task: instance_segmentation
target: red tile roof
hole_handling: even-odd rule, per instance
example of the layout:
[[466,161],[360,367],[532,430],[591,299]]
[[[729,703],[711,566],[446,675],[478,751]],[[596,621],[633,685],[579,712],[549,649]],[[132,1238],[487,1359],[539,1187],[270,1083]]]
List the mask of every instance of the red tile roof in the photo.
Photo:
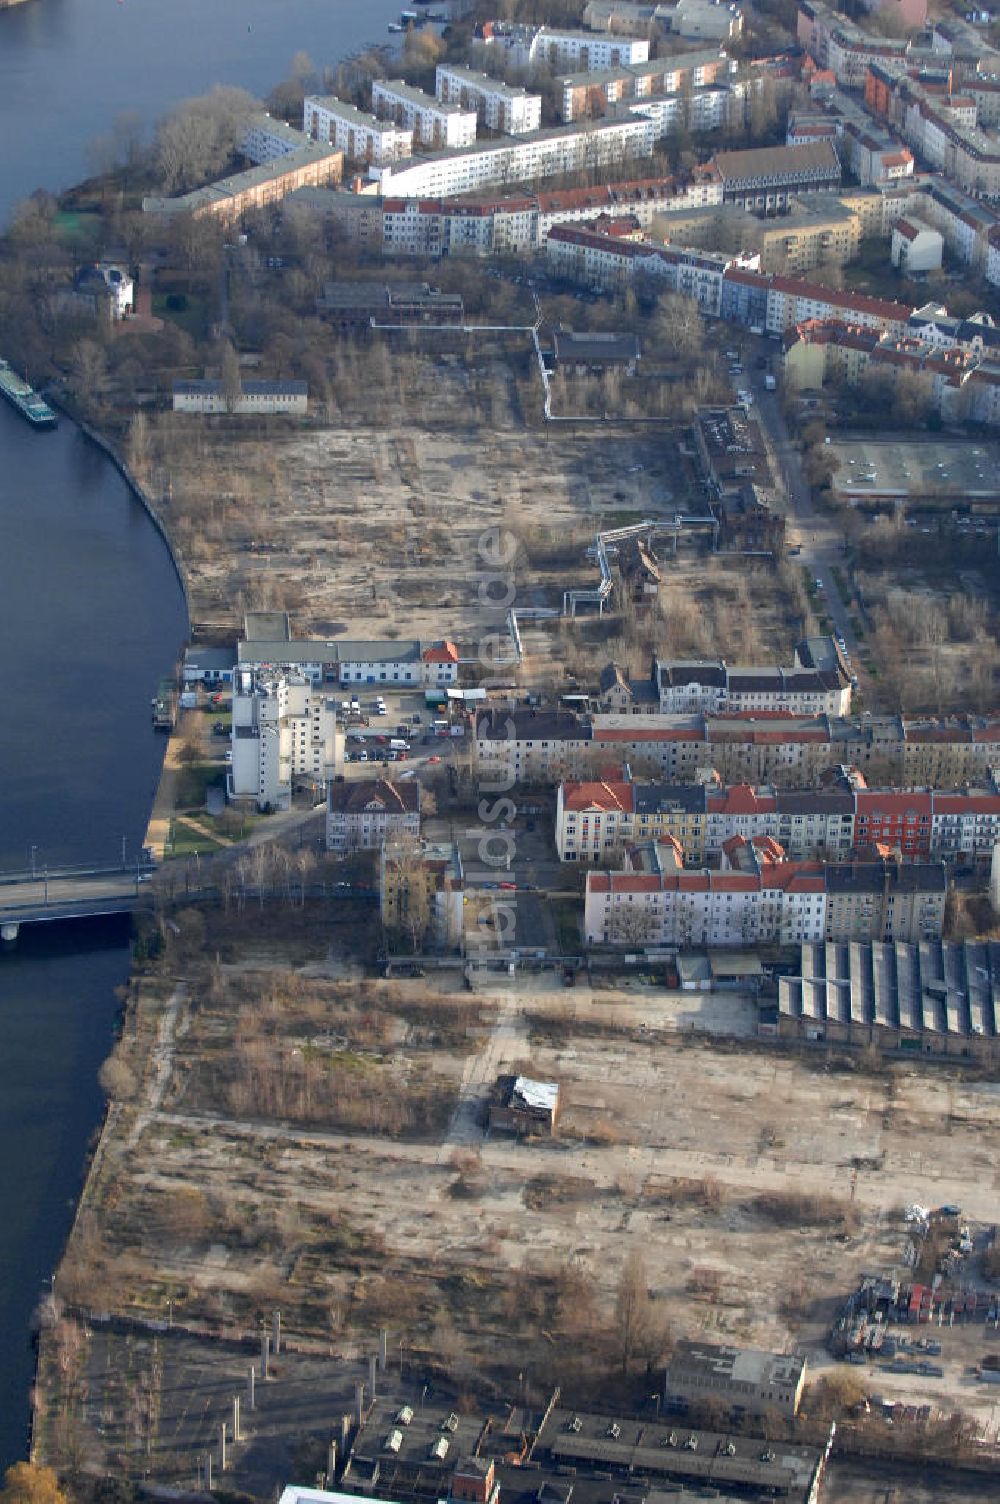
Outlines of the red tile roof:
[[456,663],[460,660],[457,646],[449,640],[444,640],[430,646],[423,651],[422,658],[424,662],[441,662]]
[[586,782],[568,782],[564,784],[563,803],[565,811],[584,812],[632,812],[634,805],[633,785],[625,782],[590,781]]

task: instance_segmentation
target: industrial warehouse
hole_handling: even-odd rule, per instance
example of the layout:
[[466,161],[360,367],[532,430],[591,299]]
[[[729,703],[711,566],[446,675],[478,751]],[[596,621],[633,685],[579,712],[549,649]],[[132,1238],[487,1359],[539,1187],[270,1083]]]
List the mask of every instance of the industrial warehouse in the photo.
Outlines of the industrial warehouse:
[[995,1060],[1000,1042],[1000,943],[925,941],[921,943],[811,943],[801,946],[800,975],[779,978],[777,1009],[762,1009],[760,1031],[815,1041],[869,1044],[885,1049]]

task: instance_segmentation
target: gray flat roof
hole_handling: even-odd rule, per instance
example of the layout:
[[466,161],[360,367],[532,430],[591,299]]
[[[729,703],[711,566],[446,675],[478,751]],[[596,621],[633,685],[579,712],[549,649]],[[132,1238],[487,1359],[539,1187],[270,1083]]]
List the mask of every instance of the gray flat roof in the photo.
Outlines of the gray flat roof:
[[552,1411],[539,1435],[535,1450],[550,1454],[553,1460],[573,1466],[629,1472],[637,1489],[641,1478],[666,1478],[761,1491],[772,1489],[780,1496],[805,1502],[822,1456],[818,1450],[774,1440],[703,1430],[679,1423],[641,1421],[612,1415],[579,1412],[559,1407]]
[[476,113],[450,102],[440,101],[433,96],[418,88],[408,85],[402,80],[374,80],[374,86],[412,104],[419,109],[429,110],[446,115],[468,115]]
[[358,109],[349,103],[331,95],[312,95],[305,98],[304,109],[311,105],[324,109],[350,123],[380,134],[400,131],[406,129],[391,121],[381,121],[376,117]]
[[238,646],[239,662],[249,664],[339,663],[360,662],[412,663],[420,661],[421,645],[418,640],[406,639],[375,641],[340,639],[280,639],[272,641],[257,639],[250,641],[241,641]]
[[184,657],[184,667],[216,670],[233,668],[237,660],[235,646],[230,648],[207,647],[200,648],[190,647],[186,650]]
[[512,86],[481,72],[461,66],[449,63],[437,65],[439,68],[463,80],[471,86],[510,100],[522,99],[529,97],[541,97],[530,95],[528,90],[520,86]]

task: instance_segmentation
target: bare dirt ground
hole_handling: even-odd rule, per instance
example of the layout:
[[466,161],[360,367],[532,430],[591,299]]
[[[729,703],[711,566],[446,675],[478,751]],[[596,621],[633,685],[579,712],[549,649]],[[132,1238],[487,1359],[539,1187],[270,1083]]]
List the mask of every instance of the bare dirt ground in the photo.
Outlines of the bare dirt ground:
[[[467,368],[410,355],[421,377],[412,390],[388,392],[376,411],[334,427],[249,434],[235,423],[166,414],[150,424],[140,464],[161,504],[188,576],[194,621],[232,630],[248,606],[291,609],[297,631],[475,639],[498,615],[479,590],[482,574],[492,567],[478,546],[484,531],[503,524],[527,544],[559,555],[572,572],[562,583],[587,583],[593,570],[582,554],[599,526],[661,515],[673,499],[679,473],[675,438],[660,428],[643,435],[587,429],[541,432],[527,428],[512,414],[516,399],[487,414],[477,393],[483,383],[505,392],[516,387],[515,371],[497,359],[471,375]],[[549,599],[544,577],[518,580],[521,604],[559,604],[560,596]]]
[[[278,1304],[293,1345],[315,1351],[352,1353],[383,1323],[415,1354],[445,1356],[458,1382],[529,1363],[540,1380],[616,1361],[615,1295],[627,1255],[642,1252],[653,1308],[671,1332],[806,1351],[819,1372],[834,1368],[822,1345],[833,1310],[864,1269],[904,1268],[904,1204],[958,1202],[971,1220],[989,1222],[997,1205],[995,1085],[898,1067],[878,1076],[821,1055],[804,1059],[696,1035],[691,1025],[708,1021],[745,1035],[753,1006],[747,1001],[664,997],[658,989],[574,990],[534,977],[469,996],[454,982],[350,982],[336,957],[326,964],[196,968],[183,989],[158,984],[135,1011],[120,1052],[137,1072],[150,1044],[142,1106],[128,1107],[92,1184],[56,1287],[58,1300],[187,1326],[240,1339]],[[967,1368],[989,1345],[981,1326],[941,1331],[943,1379],[864,1373],[868,1389],[990,1417],[995,1394],[970,1381]],[[483,1134],[482,1095],[503,1068],[559,1081],[563,1113],[556,1139],[523,1143]],[[49,1398],[53,1415],[73,1404],[62,1380]]]

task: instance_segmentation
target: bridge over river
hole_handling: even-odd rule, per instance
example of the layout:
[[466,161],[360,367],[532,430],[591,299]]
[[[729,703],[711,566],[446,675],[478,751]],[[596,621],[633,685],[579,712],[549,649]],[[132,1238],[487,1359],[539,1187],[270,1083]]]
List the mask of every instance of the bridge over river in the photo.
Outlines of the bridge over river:
[[28,923],[113,915],[132,912],[142,896],[150,875],[148,868],[120,867],[75,867],[0,874],[0,938],[9,941],[16,940],[20,925]]

